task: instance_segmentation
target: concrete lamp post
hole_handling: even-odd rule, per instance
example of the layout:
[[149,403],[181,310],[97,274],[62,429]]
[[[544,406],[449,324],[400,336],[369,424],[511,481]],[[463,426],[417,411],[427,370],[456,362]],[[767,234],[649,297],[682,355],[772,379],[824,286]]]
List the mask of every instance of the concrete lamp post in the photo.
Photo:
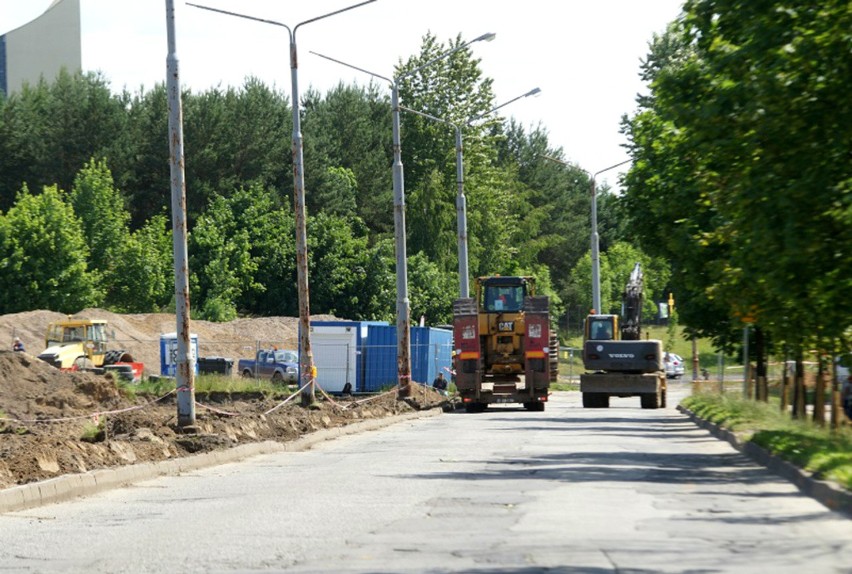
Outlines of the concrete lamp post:
[[406,237],[403,166],[401,156],[399,85],[401,81],[478,41],[491,41],[497,36],[492,33],[487,33],[447,51],[418,67],[397,76],[392,79],[316,52],[311,53],[328,60],[388,82],[391,87],[393,153],[393,180],[394,202],[395,243],[397,276],[397,301],[396,305],[397,347],[398,396],[403,399],[411,394],[410,322],[410,303],[408,295],[407,272]]
[[[578,166],[574,166],[591,176],[590,190],[591,208],[591,248],[592,270],[592,302],[594,313],[601,314],[600,267],[599,240],[597,221],[597,205],[596,182],[597,176],[607,171],[614,169],[632,161],[633,160],[629,159],[610,166],[596,172],[592,173]],[[570,166],[574,164],[550,156],[542,155],[541,158],[566,166]]]
[[297,257],[297,277],[300,321],[299,338],[300,386],[302,389],[302,404],[306,406],[313,403],[315,395],[315,373],[310,338],[310,313],[308,279],[308,264],[306,230],[306,219],[303,162],[303,146],[300,122],[300,98],[298,86],[298,63],[296,39],[298,27],[375,2],[377,0],[367,0],[357,4],[301,22],[292,28],[280,22],[245,15],[190,3],[186,4],[202,9],[281,27],[287,30],[290,42],[290,60],[292,95],[292,148],[294,183],[294,205],[296,229]]
[[[431,120],[451,126],[455,132],[457,187],[456,207],[457,211],[458,259],[460,291],[460,298],[469,298],[469,277],[466,206],[466,198],[464,194],[463,144],[461,128],[459,124],[402,106],[399,107],[403,110],[424,117]],[[487,112],[468,119],[463,125],[467,126],[520,99],[538,94],[542,90],[538,88],[534,89],[493,108]]]

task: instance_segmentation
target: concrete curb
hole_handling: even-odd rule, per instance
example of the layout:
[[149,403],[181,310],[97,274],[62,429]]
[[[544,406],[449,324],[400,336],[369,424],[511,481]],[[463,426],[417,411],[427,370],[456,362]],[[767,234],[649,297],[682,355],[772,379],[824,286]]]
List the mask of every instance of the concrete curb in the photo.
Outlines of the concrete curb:
[[743,442],[732,432],[714,423],[701,418],[685,407],[678,405],[677,409],[691,419],[697,426],[708,431],[714,436],[729,443],[736,449],[774,473],[791,482],[804,494],[813,498],[831,510],[842,513],[852,518],[852,493],[833,482],[816,479],[813,474],[773,454],[753,442]]
[[431,409],[378,419],[369,419],[348,425],[320,430],[287,442],[268,441],[244,444],[223,450],[204,453],[174,459],[95,470],[80,474],[65,475],[42,481],[0,490],[0,514],[32,508],[94,494],[111,489],[162,476],[172,476],[212,466],[240,461],[253,456],[282,452],[295,452],[307,450],[318,443],[344,436],[378,429],[409,420],[441,415],[441,409]]

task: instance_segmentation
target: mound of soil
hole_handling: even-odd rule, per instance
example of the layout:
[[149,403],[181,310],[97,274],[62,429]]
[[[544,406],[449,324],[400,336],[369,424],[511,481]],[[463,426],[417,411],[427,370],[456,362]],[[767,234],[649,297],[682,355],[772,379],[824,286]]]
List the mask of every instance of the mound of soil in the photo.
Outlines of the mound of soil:
[[[298,317],[279,317],[245,318],[223,323],[195,320],[191,321],[191,331],[198,336],[199,357],[225,357],[235,359],[253,357],[257,348],[298,348]],[[71,316],[76,318],[101,319],[108,321],[107,331],[110,337],[109,348],[126,350],[133,356],[134,360],[145,364],[146,374],[158,374],[160,363],[160,335],[177,331],[175,314],[156,313],[150,314],[117,314],[101,309],[93,308],[81,311]],[[11,349],[14,338],[19,336],[30,354],[37,355],[44,349],[48,323],[66,318],[64,314],[48,311],[38,310],[0,316],[0,337],[7,336],[1,348]],[[311,320],[340,320],[332,315],[315,315]]]
[[[398,400],[396,392],[371,397],[323,399],[318,393],[318,400],[311,408],[300,407],[298,397],[281,406],[286,395],[271,396],[258,393],[236,395],[196,396],[196,433],[187,435],[177,425],[177,410],[174,392],[162,397],[136,396],[120,390],[110,376],[79,372],[61,372],[28,353],[0,351],[0,489],[66,474],[141,462],[163,460],[195,453],[228,448],[243,443],[270,440],[287,441],[316,430],[349,424],[364,419],[391,416],[421,408],[439,408],[446,400],[432,389],[417,387],[417,403]],[[256,340],[266,337],[282,346],[296,346],[297,318],[263,318],[241,320],[220,324],[192,321],[192,330],[209,343],[213,355],[226,356],[249,340],[253,352]],[[147,348],[159,340],[159,334],[175,324],[173,315],[117,315],[98,310],[86,310],[81,316],[108,319],[118,338],[128,341],[127,349],[138,359],[159,364],[158,353]],[[37,311],[0,317],[0,331],[7,329],[23,339],[28,350],[37,349],[48,322],[64,317],[57,313]]]

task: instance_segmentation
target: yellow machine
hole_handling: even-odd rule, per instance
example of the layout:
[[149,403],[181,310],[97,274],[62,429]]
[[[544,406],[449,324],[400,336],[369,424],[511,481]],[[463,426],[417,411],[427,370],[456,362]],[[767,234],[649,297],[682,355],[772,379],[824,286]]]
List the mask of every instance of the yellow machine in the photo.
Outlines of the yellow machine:
[[584,408],[608,408],[611,397],[626,397],[639,396],[642,408],[655,409],[666,405],[666,379],[663,362],[662,342],[657,340],[641,340],[641,316],[643,281],[641,266],[637,262],[622,297],[622,314],[623,322],[619,325],[619,316],[592,314],[587,317],[584,330],[583,361],[586,372],[580,375],[580,387]]
[[479,412],[494,403],[521,403],[529,410],[543,410],[548,397],[549,384],[556,378],[558,364],[558,340],[550,325],[548,297],[536,297],[534,279],[530,277],[514,277],[492,276],[477,278],[475,285],[475,297],[457,300],[454,305],[455,384],[467,412]]
[[37,357],[59,369],[68,370],[82,370],[98,368],[120,362],[133,362],[133,358],[124,350],[107,350],[107,321],[97,319],[67,319],[49,324],[46,335],[46,349]]

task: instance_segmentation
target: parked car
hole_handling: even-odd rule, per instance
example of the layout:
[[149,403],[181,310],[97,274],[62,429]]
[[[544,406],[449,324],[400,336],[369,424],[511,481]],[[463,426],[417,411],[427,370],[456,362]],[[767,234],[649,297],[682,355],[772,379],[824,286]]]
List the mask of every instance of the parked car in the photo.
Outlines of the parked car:
[[298,352],[294,350],[267,349],[258,351],[255,360],[247,359],[238,359],[238,369],[242,377],[251,378],[267,378],[277,383],[291,384],[297,382],[299,365],[298,360]]
[[683,358],[676,354],[667,352],[664,359],[665,363],[665,370],[667,378],[678,378],[683,376],[685,371]]

